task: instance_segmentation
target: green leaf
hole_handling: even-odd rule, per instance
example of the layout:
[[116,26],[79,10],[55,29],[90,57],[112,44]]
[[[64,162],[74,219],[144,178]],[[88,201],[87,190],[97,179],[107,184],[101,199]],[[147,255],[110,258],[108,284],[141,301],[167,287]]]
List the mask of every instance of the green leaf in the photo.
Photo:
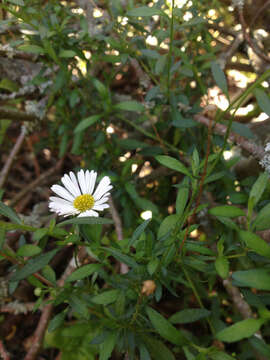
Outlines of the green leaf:
[[[17,92],[19,88],[19,87],[16,83],[16,82],[9,80],[11,79],[5,78],[0,81],[0,89],[4,89],[9,91],[12,92]],[[1,120],[2,122],[2,119]]]
[[129,246],[133,246],[132,245],[137,239],[139,239],[142,234],[145,230],[151,220],[152,219],[147,219],[149,220],[146,220],[136,228],[129,243]]
[[269,176],[266,172],[262,173],[260,175],[252,187],[252,188],[249,195],[249,199],[253,199],[253,206],[255,206],[257,204],[261,197],[266,187],[268,182]]
[[100,119],[102,115],[100,114],[98,115],[93,115],[82,120],[79,123],[75,128],[74,131],[74,133],[78,133],[86,129],[91,126],[95,123]]
[[218,274],[220,276],[224,279],[228,278],[229,272],[229,263],[228,259],[224,256],[218,256],[215,262],[215,267]]
[[215,352],[211,352],[208,356],[211,358],[209,359],[216,360],[236,360],[236,358],[229,355],[221,351],[215,350],[213,351]]
[[156,270],[159,264],[159,260],[156,258],[152,259],[151,259],[149,263],[147,265],[147,269],[148,273],[152,276]]
[[18,256],[29,257],[37,255],[41,253],[42,251],[43,250],[39,247],[31,244],[26,244],[24,245],[23,245],[18,249],[17,254]]
[[262,110],[264,112],[269,116],[270,116],[270,102],[269,95],[266,94],[264,90],[258,88],[254,90],[254,93],[257,100],[259,106]]
[[167,59],[167,54],[160,56],[162,55],[158,54],[159,56],[157,61],[156,62],[155,69],[155,73],[158,75],[162,74],[164,71],[165,65],[166,67]]
[[253,336],[253,337],[249,339],[249,341],[252,346],[256,351],[265,356],[265,357],[270,359],[270,346],[264,342],[265,341],[261,339],[256,336]]
[[211,312],[206,309],[201,309],[196,308],[192,309],[186,309],[178,312],[173,315],[168,320],[174,324],[180,324],[191,323],[199,320],[203,318],[207,317],[211,315]]
[[75,218],[61,222],[62,223],[57,224],[57,226],[61,226],[71,224],[87,224],[91,225],[96,224],[111,224],[114,222],[110,219],[98,217],[75,217]]
[[178,330],[166,319],[159,313],[155,310],[147,306],[146,311],[148,316],[153,326],[161,336],[162,337],[167,340],[173,343],[174,344],[182,346],[183,345],[187,343],[187,340],[180,330]]
[[66,282],[71,282],[82,279],[89,276],[100,269],[101,265],[99,264],[89,264],[82,266],[76,270],[71,274],[67,277]]
[[106,337],[104,342],[100,345],[100,349],[99,360],[108,360],[111,356],[113,350],[116,344],[117,339],[118,335],[118,332],[110,332]]
[[41,228],[37,230],[33,233],[33,241],[34,241],[38,242],[39,241],[45,236],[48,234],[48,228]]
[[147,336],[149,335],[144,335],[143,340],[147,348],[150,353],[153,360],[175,360],[174,354],[171,351],[168,347],[164,345],[164,343],[160,341],[153,337]]
[[211,61],[211,68],[212,74],[218,86],[223,92],[226,95],[228,95],[227,81],[223,71],[222,70],[220,66],[217,62],[213,61],[212,63]]
[[241,286],[246,286],[254,288],[261,290],[270,290],[270,269],[265,269],[261,268],[263,269],[253,269],[241,271],[237,271],[232,274],[232,278],[241,284],[239,285]]
[[37,272],[47,265],[55,255],[58,251],[58,249],[56,249],[46,253],[29,260],[26,265],[22,268],[18,270],[11,276],[10,281],[18,281],[23,279]]
[[241,209],[235,206],[229,205],[225,205],[221,206],[218,206],[210,209],[209,212],[212,215],[216,216],[227,217],[231,218],[241,216],[246,216],[245,212]]
[[159,155],[155,157],[157,161],[166,167],[175,170],[188,176],[191,177],[191,175],[186,167],[179,161],[174,158],[171,157],[166,155]]
[[182,182],[181,186],[178,191],[176,201],[176,212],[179,217],[182,215],[187,203],[189,196],[189,179],[185,177],[183,181]]
[[137,112],[141,112],[145,110],[144,106],[138,102],[136,101],[123,101],[125,102],[121,102],[115,105],[114,104],[114,109],[119,110],[130,111]]
[[251,319],[246,319],[236,323],[218,332],[216,336],[218,340],[226,342],[233,342],[238,341],[251,336],[260,329],[261,325],[263,324],[263,320],[261,319],[257,319],[249,318]]
[[159,239],[166,235],[169,232],[173,230],[176,224],[179,219],[179,216],[174,214],[175,215],[170,215],[165,218],[162,222],[159,228],[157,236],[158,238]]
[[52,318],[49,323],[48,328],[48,332],[52,332],[62,325],[64,322],[64,321],[66,314],[66,310],[63,311]]
[[264,256],[270,258],[270,246],[259,236],[251,232],[247,231],[239,231],[239,235],[241,240],[245,242],[247,246],[253,250],[258,254],[262,256]]
[[42,269],[42,274],[46,279],[55,284],[56,284],[56,276],[55,272],[51,266],[47,265]]
[[260,210],[257,216],[252,225],[252,228],[254,228],[257,230],[265,230],[270,228],[270,220],[269,222],[270,216],[270,203],[269,203]]
[[45,52],[44,48],[41,47],[36,45],[24,44],[25,45],[21,45],[17,48],[21,51],[27,52],[39,55],[44,55],[45,53]]
[[17,224],[22,224],[22,222],[15,212],[9,207],[2,202],[0,200],[0,214],[8,218],[12,221]]
[[9,2],[16,5],[23,6],[25,5],[24,0],[6,0]]
[[119,290],[113,289],[114,290],[109,290],[102,293],[94,296],[91,298],[91,302],[95,303],[96,304],[105,305],[105,306],[115,302],[117,299],[119,295]]
[[138,266],[138,265],[133,258],[129,256],[124,254],[117,250],[112,248],[103,247],[102,249],[109,253],[119,261],[128,265],[129,266],[134,268]]
[[148,146],[146,143],[133,139],[129,138],[127,139],[121,139],[117,141],[120,146],[121,147],[125,149],[131,150],[135,150],[139,148],[143,149],[144,148]]
[[66,50],[62,49],[59,53],[59,57],[64,58],[74,58],[72,57],[76,56],[76,52],[75,52],[72,50]]
[[102,98],[106,98],[109,94],[108,90],[104,84],[99,80],[95,78],[91,81],[93,81],[93,84]]
[[158,15],[160,15],[161,16],[165,14],[159,9],[154,7],[141,6],[141,7],[134,8],[131,10],[127,12],[127,16],[144,17]]

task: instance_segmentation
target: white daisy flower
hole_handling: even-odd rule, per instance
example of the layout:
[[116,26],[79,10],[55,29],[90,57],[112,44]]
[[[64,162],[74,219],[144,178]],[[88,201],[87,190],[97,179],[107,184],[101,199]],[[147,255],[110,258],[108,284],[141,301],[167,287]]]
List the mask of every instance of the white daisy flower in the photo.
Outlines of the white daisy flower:
[[51,186],[51,190],[60,197],[51,196],[50,198],[49,207],[51,211],[63,216],[78,215],[78,217],[84,217],[88,216],[93,217],[98,217],[99,215],[98,211],[102,211],[110,206],[107,203],[110,193],[109,192],[112,188],[109,177],[107,176],[103,177],[94,191],[97,175],[96,171],[80,170],[77,174],[77,178],[73,172],[64,175],[61,180],[64,186],[56,185]]

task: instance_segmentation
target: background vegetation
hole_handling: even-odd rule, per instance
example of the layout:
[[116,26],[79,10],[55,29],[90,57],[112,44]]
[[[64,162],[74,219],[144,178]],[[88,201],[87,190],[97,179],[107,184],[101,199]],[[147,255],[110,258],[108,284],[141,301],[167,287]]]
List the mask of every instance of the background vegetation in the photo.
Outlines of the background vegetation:
[[[173,0],[78,0],[74,1],[2,0],[0,4],[0,142],[1,146],[0,259],[1,311],[0,324],[0,354],[3,359],[95,360],[122,359],[191,360],[270,359],[270,318],[270,227],[269,174],[270,168],[269,125],[270,1],[258,0],[235,1]],[[64,221],[48,211],[49,188],[65,174],[82,168],[97,171],[100,177],[108,175],[113,185],[110,209],[101,218],[72,218]]]

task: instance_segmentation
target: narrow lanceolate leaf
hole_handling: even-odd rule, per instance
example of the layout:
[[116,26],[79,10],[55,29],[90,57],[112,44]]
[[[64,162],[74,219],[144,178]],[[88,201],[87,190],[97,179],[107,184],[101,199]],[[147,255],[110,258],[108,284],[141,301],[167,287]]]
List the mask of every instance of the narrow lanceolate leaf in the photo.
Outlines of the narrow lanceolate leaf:
[[136,228],[133,234],[130,242],[129,245],[130,246],[139,238],[146,228],[151,220],[152,219],[149,219],[145,221]]
[[119,103],[114,106],[114,109],[127,111],[140,112],[144,111],[144,109],[145,109],[143,105],[136,101],[124,101]]
[[270,290],[270,269],[251,269],[249,270],[237,271],[232,274],[232,278],[235,280],[243,286],[247,286],[253,288],[255,288],[261,290]]
[[188,341],[185,337],[181,332],[181,331],[176,329],[172,324],[159,313],[153,309],[147,306],[146,311],[148,316],[153,326],[160,335],[165,339],[177,345],[183,345],[188,343]]
[[109,290],[102,293],[94,296],[91,298],[91,302],[95,303],[96,304],[107,305],[112,303],[115,302],[119,295],[119,291],[115,289],[111,290]]
[[169,321],[174,324],[180,324],[191,323],[199,320],[206,317],[210,316],[211,312],[206,309],[200,309],[196,308],[194,309],[186,309],[178,312],[173,315],[169,318]]
[[131,257],[125,254],[124,254],[117,250],[116,249],[103,247],[102,249],[103,249],[107,252],[108,252],[119,261],[124,263],[131,267],[137,267],[138,265],[135,260]]
[[231,218],[240,216],[244,216],[246,215],[244,211],[241,209],[235,206],[229,205],[222,205],[224,206],[220,206],[212,208],[209,211],[210,214],[216,216],[228,217]]
[[261,209],[258,214],[252,225],[252,228],[254,228],[257,230],[265,230],[270,228],[270,224],[269,220],[270,216],[270,203],[269,203]]
[[105,339],[105,341],[101,344],[100,349],[100,354],[99,359],[102,360],[108,360],[111,356],[113,350],[116,344],[118,333],[116,332],[110,332]]
[[255,88],[254,93],[258,102],[259,107],[261,108],[263,112],[265,112],[269,117],[270,115],[270,102],[269,95],[266,94],[264,90],[260,89],[256,89]]
[[261,319],[257,319],[249,318],[251,319],[246,319],[239,322],[222,330],[218,332],[216,336],[218,340],[226,342],[233,342],[238,341],[251,336],[259,330],[264,321]]
[[269,175],[265,172],[261,174],[260,175],[252,187],[252,188],[249,195],[249,199],[253,199],[253,206],[255,206],[257,204],[261,197],[265,189],[269,179]]
[[128,16],[143,17],[158,15],[164,15],[164,14],[160,9],[153,7],[142,6],[140,7],[134,8],[127,13]]
[[25,52],[34,53],[34,54],[41,55],[45,53],[45,52],[44,48],[41,47],[37,45],[25,44],[20,46],[19,45],[18,49]]
[[25,244],[20,247],[17,252],[17,255],[25,257],[29,257],[37,255],[42,252],[42,249],[39,247],[35,245],[31,244]]
[[162,238],[164,236],[168,233],[173,230],[176,224],[179,219],[179,216],[174,214],[175,215],[170,215],[165,218],[162,222],[158,230],[158,234],[157,235],[158,239]]
[[114,222],[110,219],[98,217],[77,217],[72,219],[64,221],[58,224],[57,226],[61,226],[71,224],[91,224],[89,225],[98,224],[111,224]]
[[167,167],[171,169],[175,170],[188,176],[191,177],[191,175],[187,168],[179,161],[176,159],[166,155],[159,155],[155,157],[158,162]]
[[72,274],[67,277],[66,282],[72,282],[78,280],[80,280],[91,275],[95,272],[99,270],[101,266],[100,264],[88,264],[79,268],[72,273]]
[[151,359],[156,360],[175,360],[174,354],[171,351],[162,341],[160,341],[153,337],[148,335],[144,335],[142,340],[145,344],[147,348],[151,355]]
[[219,88],[227,95],[228,93],[227,83],[225,75],[220,66],[218,63],[213,61],[211,64],[211,70],[214,78]]
[[86,129],[94,124],[100,119],[102,115],[93,115],[91,116],[86,118],[80,121],[78,125],[75,127],[74,132],[74,133],[78,133],[85,130]]
[[218,256],[215,262],[215,267],[218,274],[220,276],[224,279],[226,279],[228,277],[229,273],[229,263],[228,259],[224,256]]
[[22,268],[18,270],[11,276],[10,280],[13,281],[18,281],[23,279],[37,272],[47,265],[55,255],[57,253],[58,249],[56,249],[36,257],[28,261],[26,265]]
[[239,231],[239,235],[241,240],[245,242],[247,246],[253,250],[258,254],[262,256],[264,256],[270,258],[270,246],[259,236],[251,232],[247,231]]
[[13,222],[17,224],[22,224],[22,222],[15,212],[9,207],[2,202],[0,200],[0,214],[8,218]]
[[189,196],[189,182],[188,178],[185,177],[179,189],[177,194],[176,205],[176,212],[179,217],[182,215],[187,203]]

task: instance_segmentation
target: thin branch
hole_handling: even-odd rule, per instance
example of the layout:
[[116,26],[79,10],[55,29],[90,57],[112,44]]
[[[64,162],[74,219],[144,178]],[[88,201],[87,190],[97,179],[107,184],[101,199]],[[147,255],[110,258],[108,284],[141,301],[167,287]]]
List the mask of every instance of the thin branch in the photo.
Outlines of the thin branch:
[[19,136],[5,164],[0,174],[0,188],[3,188],[3,186],[5,182],[11,167],[14,160],[22,145],[25,138],[26,132],[26,130],[24,126],[22,126],[20,135]]
[[[260,146],[250,142],[243,137],[232,132],[231,131],[228,139],[232,142],[235,143],[243,149],[253,155],[257,160],[261,160],[262,159],[264,155],[264,151],[263,147]],[[224,125],[219,123],[216,123],[214,128],[213,131],[218,134],[222,136],[225,136],[227,129],[228,128]],[[208,127],[210,123],[209,119],[201,115],[195,115],[193,119]]]
[[26,121],[33,122],[40,119],[35,116],[36,115],[26,113],[26,112],[15,110],[5,107],[0,107],[0,120],[3,119],[8,119],[17,121],[22,122]]
[[[34,334],[31,347],[23,360],[35,360],[41,348],[43,343],[43,339],[50,319],[53,311],[53,304],[47,304],[43,309],[39,322]],[[73,256],[61,277],[57,282],[58,287],[63,287],[66,279],[76,268],[76,264]],[[83,252],[82,256],[86,256],[85,248],[81,248],[80,252]]]
[[11,358],[9,354],[6,350],[2,341],[0,339],[0,353],[1,359],[6,360],[10,360]]
[[240,22],[242,26],[243,34],[245,39],[254,52],[261,58],[265,61],[269,63],[270,63],[270,58],[263,53],[257,45],[257,44],[253,42],[247,29],[247,26],[244,18],[243,9],[239,7],[238,6],[239,18]]
[[53,174],[60,169],[63,163],[64,158],[61,158],[57,163],[57,164],[47,171],[42,174],[36,179],[28,185],[23,189],[9,201],[8,205],[11,206],[13,206],[25,196],[29,191],[33,191],[33,188],[45,181],[49,182]]

